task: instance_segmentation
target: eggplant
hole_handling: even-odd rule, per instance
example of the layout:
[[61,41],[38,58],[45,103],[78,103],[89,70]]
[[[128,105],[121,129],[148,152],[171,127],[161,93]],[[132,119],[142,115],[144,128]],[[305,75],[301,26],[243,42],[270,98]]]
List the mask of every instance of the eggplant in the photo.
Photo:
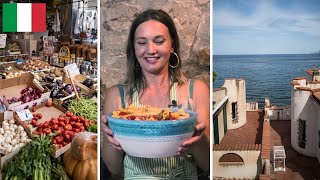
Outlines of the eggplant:
[[54,77],[50,76],[51,75],[46,75],[45,78],[48,82],[53,82],[54,81]]
[[57,78],[56,83],[58,86],[62,86],[63,85],[63,81],[59,79],[58,80]]
[[87,78],[86,80],[81,83],[89,88],[91,88],[95,82],[91,79]]
[[60,91],[58,88],[56,88],[52,90],[50,94],[51,99],[52,98],[56,98]]
[[66,84],[68,85],[65,85],[64,89],[67,93],[72,94],[73,90],[73,88],[71,84]]
[[52,89],[56,87],[57,85],[57,83],[53,83],[55,82],[48,84],[47,83],[47,88]]

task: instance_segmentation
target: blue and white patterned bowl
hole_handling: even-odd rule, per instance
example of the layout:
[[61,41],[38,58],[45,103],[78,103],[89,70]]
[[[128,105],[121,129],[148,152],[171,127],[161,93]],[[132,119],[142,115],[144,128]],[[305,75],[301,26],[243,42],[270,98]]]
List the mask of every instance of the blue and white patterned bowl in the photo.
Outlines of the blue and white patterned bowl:
[[132,156],[150,158],[168,157],[176,154],[179,147],[182,143],[193,135],[195,126],[197,121],[197,115],[195,112],[186,110],[186,113],[190,114],[189,118],[177,120],[153,121],[146,121],[128,120],[110,117],[112,116],[110,115],[107,116],[108,120],[108,125],[110,129],[114,132],[114,137],[120,144],[124,151],[128,154]]

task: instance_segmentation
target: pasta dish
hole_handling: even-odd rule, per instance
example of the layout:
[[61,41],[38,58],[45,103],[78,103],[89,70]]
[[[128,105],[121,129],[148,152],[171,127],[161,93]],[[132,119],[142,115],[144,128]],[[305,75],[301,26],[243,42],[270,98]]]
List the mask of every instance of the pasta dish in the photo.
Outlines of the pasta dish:
[[135,105],[130,105],[124,109],[122,108],[116,111],[113,111],[112,116],[112,117],[130,120],[140,120],[147,121],[168,120],[173,120],[189,118],[191,116],[182,109],[178,109],[180,110],[174,112],[168,108],[164,109],[156,108],[158,107],[144,106],[139,108],[134,106]]

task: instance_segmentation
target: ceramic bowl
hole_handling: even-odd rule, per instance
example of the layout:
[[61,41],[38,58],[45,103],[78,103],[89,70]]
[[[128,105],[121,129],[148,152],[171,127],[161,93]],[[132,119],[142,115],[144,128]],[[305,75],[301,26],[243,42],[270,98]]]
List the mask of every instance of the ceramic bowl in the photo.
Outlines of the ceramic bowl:
[[128,154],[132,156],[150,158],[168,157],[176,154],[179,147],[186,139],[190,138],[193,134],[194,130],[197,120],[197,115],[195,112],[186,110],[186,114],[187,113],[191,114],[189,118],[176,120],[152,121],[146,121],[128,120],[110,117],[112,116],[110,115],[107,116],[108,120],[108,125],[110,129],[114,132],[114,137],[120,144],[124,151]]

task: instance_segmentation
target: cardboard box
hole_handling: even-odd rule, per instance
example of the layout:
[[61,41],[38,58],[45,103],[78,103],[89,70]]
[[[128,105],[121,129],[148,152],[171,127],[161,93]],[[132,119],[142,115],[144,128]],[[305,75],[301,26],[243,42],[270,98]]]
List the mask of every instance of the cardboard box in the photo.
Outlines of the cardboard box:
[[[67,111],[67,109],[63,108],[57,104],[52,104],[52,106],[51,107],[47,107],[46,102],[34,107],[37,109],[36,112],[31,112],[34,114],[38,114],[38,113],[42,114],[42,118],[36,121],[39,123],[44,123],[51,120],[51,118],[58,118],[60,115],[64,115]],[[69,144],[61,148],[57,147],[59,146],[52,145],[53,152],[52,150],[52,156],[56,158],[63,154],[71,147],[71,143],[69,143]],[[27,133],[27,134],[31,136],[34,131],[36,131],[36,127],[31,129],[28,127],[31,122],[31,120],[26,121],[22,122],[21,120],[17,115],[17,113],[16,112],[14,117],[15,117],[18,123],[24,126],[25,130]]]
[[[1,65],[4,69],[7,74],[11,72],[11,73],[20,72],[21,70],[16,67],[16,64],[18,63],[14,62],[10,62],[8,63],[4,63]],[[8,69],[11,67],[11,70]]]
[[[13,110],[17,111],[18,110],[25,109],[27,106],[30,107],[34,106],[34,104],[40,104],[44,102],[50,97],[50,93],[48,89],[47,88],[43,88],[35,79],[34,81],[34,75],[31,73],[24,73],[19,77],[17,77],[9,79],[0,79],[0,96],[4,96],[4,102],[8,108],[9,110]],[[7,100],[7,99],[11,99],[13,97],[17,97],[17,98],[21,97],[21,90],[29,86],[34,88],[38,88],[41,92],[42,93],[40,98],[29,102],[28,103],[24,103],[21,101],[9,104]]]
[[64,71],[63,80],[66,84],[72,84],[71,81],[70,77],[68,76],[67,71],[69,71],[75,85],[81,88],[81,93],[84,94],[88,94],[88,95],[92,94],[96,92],[96,89],[91,89],[81,83],[83,82],[88,78],[80,73],[78,68],[76,64],[74,63],[64,67]]

